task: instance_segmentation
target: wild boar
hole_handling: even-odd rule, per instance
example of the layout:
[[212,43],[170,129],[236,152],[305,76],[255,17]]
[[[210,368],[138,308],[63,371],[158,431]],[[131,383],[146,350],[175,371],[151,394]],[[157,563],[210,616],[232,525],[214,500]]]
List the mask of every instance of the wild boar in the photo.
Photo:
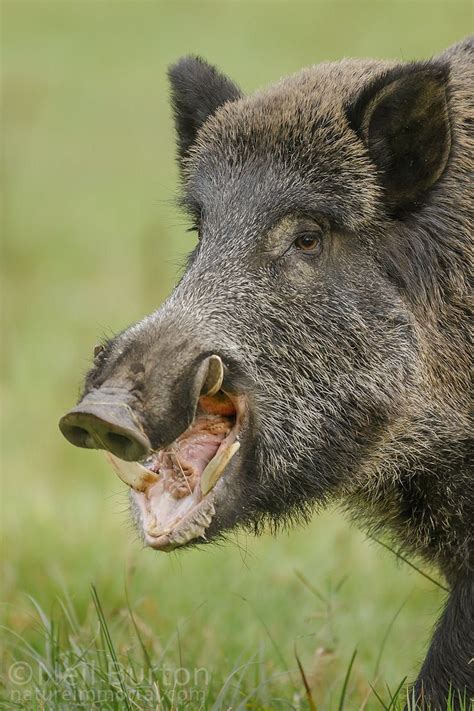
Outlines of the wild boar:
[[237,525],[254,529],[307,519],[315,508],[335,500],[370,529],[383,530],[407,551],[439,566],[451,591],[413,691],[419,708],[445,709],[447,694],[469,698],[474,690],[474,476],[469,464],[471,430],[470,409],[469,279],[472,267],[472,41],[467,40],[429,61],[406,63],[352,59],[310,67],[249,96],[202,59],[187,56],[169,69],[182,183],[182,203],[199,237],[182,278],[160,309],[97,348],[80,402],[60,423],[63,434],[76,446],[106,449],[118,473],[130,485],[133,516],[146,544],[159,550],[212,541]]

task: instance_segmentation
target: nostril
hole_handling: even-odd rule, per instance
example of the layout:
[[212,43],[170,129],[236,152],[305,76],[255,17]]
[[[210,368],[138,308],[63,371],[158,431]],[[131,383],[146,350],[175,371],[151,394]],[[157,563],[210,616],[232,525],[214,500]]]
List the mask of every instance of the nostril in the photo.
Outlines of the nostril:
[[111,431],[106,434],[105,437],[107,444],[109,444],[111,450],[120,450],[124,452],[134,446],[134,442],[128,437],[124,435]]
[[63,429],[63,433],[67,438],[70,442],[76,446],[90,448],[96,448],[95,442],[89,430],[79,426],[71,425]]
[[144,457],[149,448],[144,442],[135,437],[133,433],[126,433],[115,431],[111,429],[101,429],[96,437],[100,442],[102,448],[107,450],[119,458],[130,461],[136,461]]

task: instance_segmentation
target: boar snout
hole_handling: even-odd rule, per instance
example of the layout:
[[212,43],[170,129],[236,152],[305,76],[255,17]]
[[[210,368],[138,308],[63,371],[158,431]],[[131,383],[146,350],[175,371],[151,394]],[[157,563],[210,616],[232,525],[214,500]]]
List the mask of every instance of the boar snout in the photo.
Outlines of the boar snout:
[[[75,446],[92,449],[103,449],[126,461],[137,461],[142,459],[151,451],[151,443],[135,411],[127,401],[128,390],[121,388],[112,388],[105,386],[89,392],[78,405],[60,419],[59,426],[64,437]],[[161,428],[160,435],[166,439],[175,439],[190,423],[194,416],[199,395],[215,395],[221,388],[224,376],[224,368],[221,358],[217,355],[211,355],[203,360],[191,376],[193,384],[188,395],[176,393],[164,410],[177,409],[176,399],[188,411],[181,417],[172,417],[171,413],[164,415],[169,427]],[[187,377],[183,384],[190,386]],[[172,425],[173,433],[168,432]]]
[[131,407],[126,402],[123,393],[114,395],[108,394],[100,389],[89,394],[74,408],[61,419],[59,425],[61,432],[67,440],[76,446],[92,449],[102,449],[110,452],[121,459],[129,461],[136,461],[143,458],[150,449],[150,443]]
[[122,360],[111,365],[110,376],[101,384],[95,382],[78,405],[60,420],[59,427],[66,439],[76,446],[107,451],[109,461],[119,478],[130,487],[130,499],[135,518],[141,530],[145,543],[158,550],[169,550],[204,537],[215,513],[214,500],[215,490],[224,474],[231,476],[239,463],[240,435],[245,414],[243,396],[225,392],[233,380],[219,355],[196,349],[191,353],[183,349],[171,362],[171,349],[163,348],[159,358],[143,358],[149,369],[148,383],[136,381],[133,388],[131,373],[139,372],[138,361]]

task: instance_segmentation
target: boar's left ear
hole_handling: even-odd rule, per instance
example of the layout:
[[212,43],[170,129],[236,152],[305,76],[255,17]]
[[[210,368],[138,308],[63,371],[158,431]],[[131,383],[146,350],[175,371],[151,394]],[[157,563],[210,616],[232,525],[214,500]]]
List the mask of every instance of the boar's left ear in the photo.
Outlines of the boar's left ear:
[[196,137],[197,132],[204,122],[222,105],[228,101],[236,100],[242,96],[240,90],[230,79],[219,73],[217,69],[198,57],[189,56],[181,59],[167,70],[171,86],[171,100],[174,113],[178,142],[179,159],[182,160],[187,154]]
[[351,126],[366,144],[371,158],[378,170],[379,177],[385,190],[388,210],[393,214],[417,205],[424,192],[434,185],[445,169],[450,152],[451,136],[446,93],[448,78],[448,69],[445,65],[414,64],[390,71],[365,89],[348,110],[348,116]]

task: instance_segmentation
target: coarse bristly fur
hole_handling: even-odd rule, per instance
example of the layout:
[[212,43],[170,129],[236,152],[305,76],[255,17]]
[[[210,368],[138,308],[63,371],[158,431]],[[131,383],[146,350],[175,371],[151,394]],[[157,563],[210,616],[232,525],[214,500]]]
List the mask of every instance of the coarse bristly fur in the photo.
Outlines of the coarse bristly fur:
[[134,389],[134,406],[154,447],[179,435],[189,407],[190,380],[200,359],[214,352],[223,356],[231,388],[246,395],[250,413],[242,441],[239,470],[224,478],[215,501],[216,514],[207,534],[210,541],[236,525],[256,527],[307,518],[315,507],[336,499],[364,526],[387,531],[403,548],[440,567],[452,589],[413,691],[419,708],[444,709],[449,690],[456,702],[474,693],[474,499],[474,476],[469,460],[471,435],[470,402],[469,279],[472,273],[473,42],[468,39],[429,61],[407,63],[353,60],[315,65],[249,96],[200,58],[185,57],[170,69],[184,204],[201,238],[178,285],[162,308],[109,342],[86,382],[86,392],[118,378]]

